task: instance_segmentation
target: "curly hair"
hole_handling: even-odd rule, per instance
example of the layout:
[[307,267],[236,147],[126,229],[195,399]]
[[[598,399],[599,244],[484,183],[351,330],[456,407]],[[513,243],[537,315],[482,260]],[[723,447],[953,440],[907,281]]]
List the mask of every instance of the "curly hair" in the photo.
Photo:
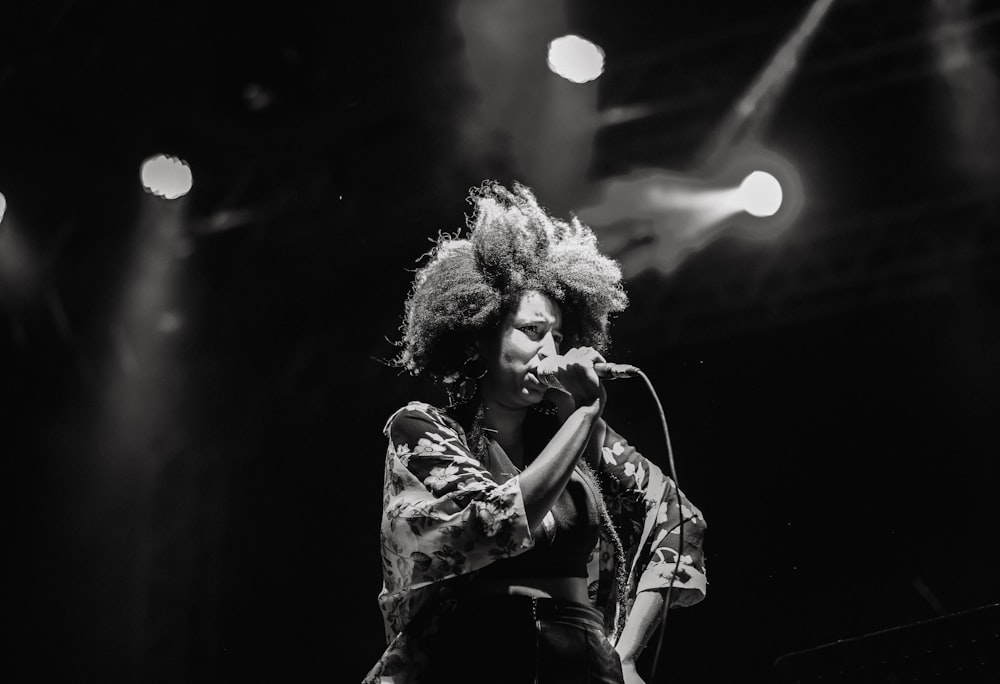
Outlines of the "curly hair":
[[426,373],[447,383],[456,380],[467,358],[467,349],[489,331],[498,329],[503,317],[516,306],[525,292],[537,289],[561,305],[564,322],[564,343],[568,346],[591,346],[603,352],[609,344],[608,325],[610,316],[624,310],[628,303],[618,263],[600,253],[594,233],[574,217],[568,222],[555,219],[544,210],[528,188],[515,182],[512,191],[491,180],[471,190],[468,200],[475,208],[472,218],[467,218],[468,236],[441,234],[432,250],[423,256],[430,259],[417,270],[405,307],[400,354],[394,361],[415,375]]

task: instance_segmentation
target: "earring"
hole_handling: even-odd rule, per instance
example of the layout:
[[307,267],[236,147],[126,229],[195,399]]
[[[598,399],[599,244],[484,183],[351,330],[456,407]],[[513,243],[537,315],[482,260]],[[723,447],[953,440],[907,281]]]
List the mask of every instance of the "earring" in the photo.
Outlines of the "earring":
[[466,371],[470,362],[478,361],[480,356],[476,355],[477,356],[469,356],[460,368],[459,372],[463,379],[464,380],[478,381],[485,377],[488,371],[489,370],[484,367],[481,373],[477,376],[472,376]]
[[471,400],[475,395],[478,390],[478,382],[487,375],[488,369],[484,368],[478,376],[474,375],[470,375],[469,371],[474,369],[469,367],[470,362],[474,362],[480,360],[478,356],[469,356],[461,366],[458,373],[460,379],[453,394],[453,398],[456,403],[465,403]]

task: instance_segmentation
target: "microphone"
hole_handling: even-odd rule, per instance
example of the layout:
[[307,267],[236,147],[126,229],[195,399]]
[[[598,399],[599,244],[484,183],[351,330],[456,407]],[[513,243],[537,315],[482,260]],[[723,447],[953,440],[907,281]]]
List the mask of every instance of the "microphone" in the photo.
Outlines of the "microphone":
[[606,362],[599,362],[594,364],[595,371],[599,378],[606,379],[628,378],[637,376],[639,372],[639,368],[628,364],[622,364]]
[[[598,377],[604,379],[610,379],[627,378],[637,376],[640,369],[631,365],[606,362],[596,362],[593,367]],[[535,375],[541,383],[550,387],[563,390],[565,389],[559,381],[555,374],[555,367],[560,356],[548,357],[539,362],[535,370]]]

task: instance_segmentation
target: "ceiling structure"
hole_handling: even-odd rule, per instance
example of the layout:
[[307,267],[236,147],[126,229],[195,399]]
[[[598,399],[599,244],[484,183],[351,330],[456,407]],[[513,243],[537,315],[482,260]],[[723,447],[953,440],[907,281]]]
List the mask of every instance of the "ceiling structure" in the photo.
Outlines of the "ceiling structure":
[[[415,393],[435,391],[386,367],[413,265],[438,233],[462,227],[467,189],[487,178],[525,182],[558,214],[581,211],[615,180],[653,172],[701,182],[709,173],[703,162],[748,91],[817,2],[706,3],[448,2],[393,7],[285,2],[279,8],[183,2],[164,7],[66,0],[5,3],[0,89],[4,123],[0,185],[9,206],[0,231],[0,341],[11,366],[8,397],[15,406],[9,481],[24,482],[15,499],[25,610],[23,667],[60,675],[64,664],[43,658],[38,643],[72,655],[78,670],[108,680],[306,678],[343,672],[359,680],[379,651],[377,529],[382,417]],[[745,120],[755,143],[787,160],[801,184],[802,210],[791,225],[754,234],[752,222],[722,222],[701,241],[670,243],[662,232],[627,250],[670,249],[671,266],[629,274],[630,309],[615,324],[613,353],[646,368],[664,396],[685,489],[708,516],[712,594],[704,605],[678,614],[667,647],[690,654],[672,675],[767,681],[780,654],[995,601],[995,560],[982,545],[996,519],[987,503],[997,467],[988,425],[998,406],[1000,115],[999,8],[969,0],[836,0],[816,26],[766,113]],[[558,80],[544,66],[544,44],[563,32],[584,35],[606,51],[606,73],[579,88]],[[195,189],[170,207],[139,188],[138,163],[156,151],[179,155],[192,165]],[[642,387],[614,384],[610,414],[648,454],[660,443]],[[344,623],[357,625],[356,643],[335,636]]]

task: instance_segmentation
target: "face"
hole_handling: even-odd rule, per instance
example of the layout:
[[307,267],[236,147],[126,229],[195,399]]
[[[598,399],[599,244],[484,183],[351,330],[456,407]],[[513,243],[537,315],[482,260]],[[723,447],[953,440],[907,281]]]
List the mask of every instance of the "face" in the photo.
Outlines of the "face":
[[540,402],[548,388],[539,382],[532,371],[541,359],[558,354],[562,340],[562,313],[558,304],[548,296],[536,291],[529,291],[523,295],[518,305],[504,319],[496,337],[481,344],[479,348],[488,369],[482,385],[483,399],[514,408],[529,406]]

